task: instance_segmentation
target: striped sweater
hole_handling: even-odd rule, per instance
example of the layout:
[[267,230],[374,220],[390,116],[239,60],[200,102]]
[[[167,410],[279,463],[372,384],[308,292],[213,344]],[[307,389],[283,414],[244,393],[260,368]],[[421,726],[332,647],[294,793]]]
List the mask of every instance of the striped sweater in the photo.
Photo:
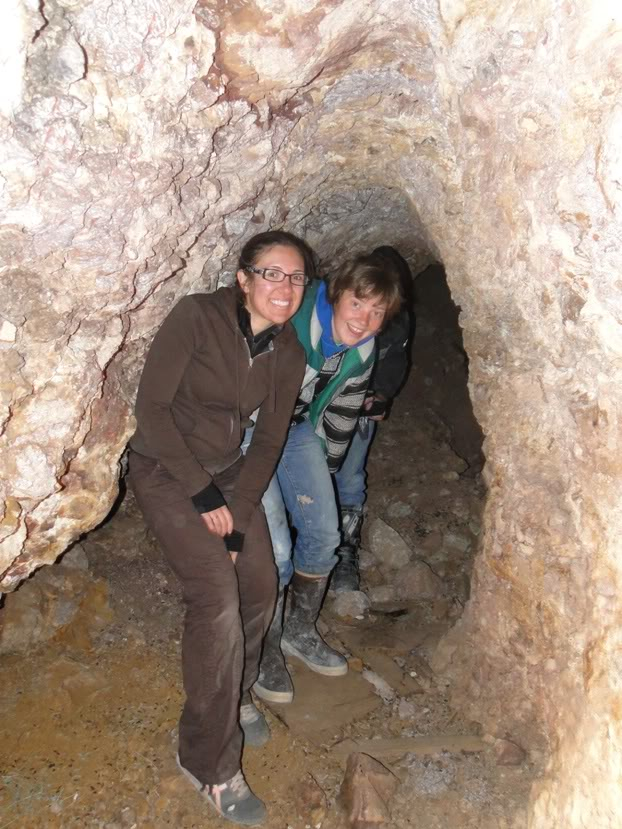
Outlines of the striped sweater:
[[353,347],[325,359],[321,349],[322,327],[316,310],[316,299],[320,282],[315,280],[307,290],[301,307],[293,319],[292,323],[305,350],[307,364],[302,386],[294,413],[294,419],[308,418],[323,442],[326,452],[328,467],[332,473],[338,470],[344,457],[357,424],[368,386],[375,360],[375,340],[371,339],[358,347]]

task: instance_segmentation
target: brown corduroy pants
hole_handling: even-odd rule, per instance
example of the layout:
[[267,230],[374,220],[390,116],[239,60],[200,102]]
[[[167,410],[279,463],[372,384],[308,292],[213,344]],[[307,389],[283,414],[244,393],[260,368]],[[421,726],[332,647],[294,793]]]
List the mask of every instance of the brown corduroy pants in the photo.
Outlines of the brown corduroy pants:
[[[230,779],[241,767],[243,737],[239,722],[240,695],[247,694],[257,678],[262,642],[269,625],[275,604],[277,577],[268,530],[262,508],[257,509],[247,529],[244,548],[234,565],[222,539],[210,533],[188,497],[177,482],[157,461],[131,451],[129,482],[148,525],[157,538],[171,567],[181,582],[186,610],[182,643],[182,669],[186,699],[179,725],[179,752],[181,764],[203,783],[218,784]],[[242,463],[237,462],[216,477],[215,482],[226,499],[232,491]]]

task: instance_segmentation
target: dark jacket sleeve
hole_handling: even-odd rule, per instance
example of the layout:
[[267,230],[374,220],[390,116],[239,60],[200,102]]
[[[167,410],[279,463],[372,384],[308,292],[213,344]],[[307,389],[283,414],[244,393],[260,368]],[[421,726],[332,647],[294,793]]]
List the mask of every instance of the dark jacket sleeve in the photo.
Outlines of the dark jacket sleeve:
[[370,387],[378,394],[382,395],[385,399],[390,400],[397,394],[407,375],[409,367],[409,347],[414,325],[407,310],[403,309],[395,318],[391,320],[378,339],[378,360],[370,382]]
[[135,411],[141,436],[159,461],[181,485],[189,497],[207,488],[213,482],[210,474],[202,467],[186,444],[174,421],[171,407],[181,380],[195,349],[201,310],[196,302],[189,296],[180,300],[164,321],[156,334],[148,353],[139,385]]
[[252,439],[247,453],[229,505],[233,517],[235,530],[241,533],[245,533],[252,514],[258,506],[274,472],[282,451],[296,400],[300,390],[305,369],[305,355],[301,345],[292,339],[291,344],[278,350],[275,382],[276,386],[276,397],[275,410],[271,411],[268,401],[260,407]]

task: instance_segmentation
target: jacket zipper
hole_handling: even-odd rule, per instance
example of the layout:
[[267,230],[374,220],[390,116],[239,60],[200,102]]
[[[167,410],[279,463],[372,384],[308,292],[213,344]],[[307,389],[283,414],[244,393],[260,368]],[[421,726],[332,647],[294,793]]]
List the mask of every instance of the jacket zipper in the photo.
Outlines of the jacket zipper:
[[272,342],[269,345],[267,351],[262,352],[254,357],[256,358],[251,357],[250,350],[249,345],[248,347],[248,342],[244,338],[245,346],[246,346],[249,358],[249,366],[252,367],[254,360],[266,354],[270,354],[274,350],[274,346]]

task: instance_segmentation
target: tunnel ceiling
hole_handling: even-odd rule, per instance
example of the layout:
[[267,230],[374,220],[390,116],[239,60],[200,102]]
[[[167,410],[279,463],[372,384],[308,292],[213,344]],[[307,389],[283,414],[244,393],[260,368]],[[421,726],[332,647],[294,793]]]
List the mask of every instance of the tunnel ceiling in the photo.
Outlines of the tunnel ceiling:
[[[118,491],[119,461],[133,426],[131,410],[138,372],[154,331],[177,297],[230,280],[241,242],[257,231],[282,225],[306,235],[328,265],[347,252],[394,243],[416,262],[442,260],[462,318],[475,413],[484,430],[489,495],[471,603],[438,655],[438,668],[456,672],[465,703],[491,732],[509,731],[555,751],[548,782],[533,796],[533,826],[595,826],[586,782],[598,778],[602,792],[616,778],[621,742],[608,674],[617,662],[620,509],[619,426],[622,345],[621,238],[622,125],[620,11],[602,0],[421,0],[308,0],[220,2],[99,0],[10,0],[0,37],[1,178],[0,411],[0,588],[11,591],[39,565],[53,562],[72,541],[104,519]],[[600,758],[587,769],[582,757]]]

